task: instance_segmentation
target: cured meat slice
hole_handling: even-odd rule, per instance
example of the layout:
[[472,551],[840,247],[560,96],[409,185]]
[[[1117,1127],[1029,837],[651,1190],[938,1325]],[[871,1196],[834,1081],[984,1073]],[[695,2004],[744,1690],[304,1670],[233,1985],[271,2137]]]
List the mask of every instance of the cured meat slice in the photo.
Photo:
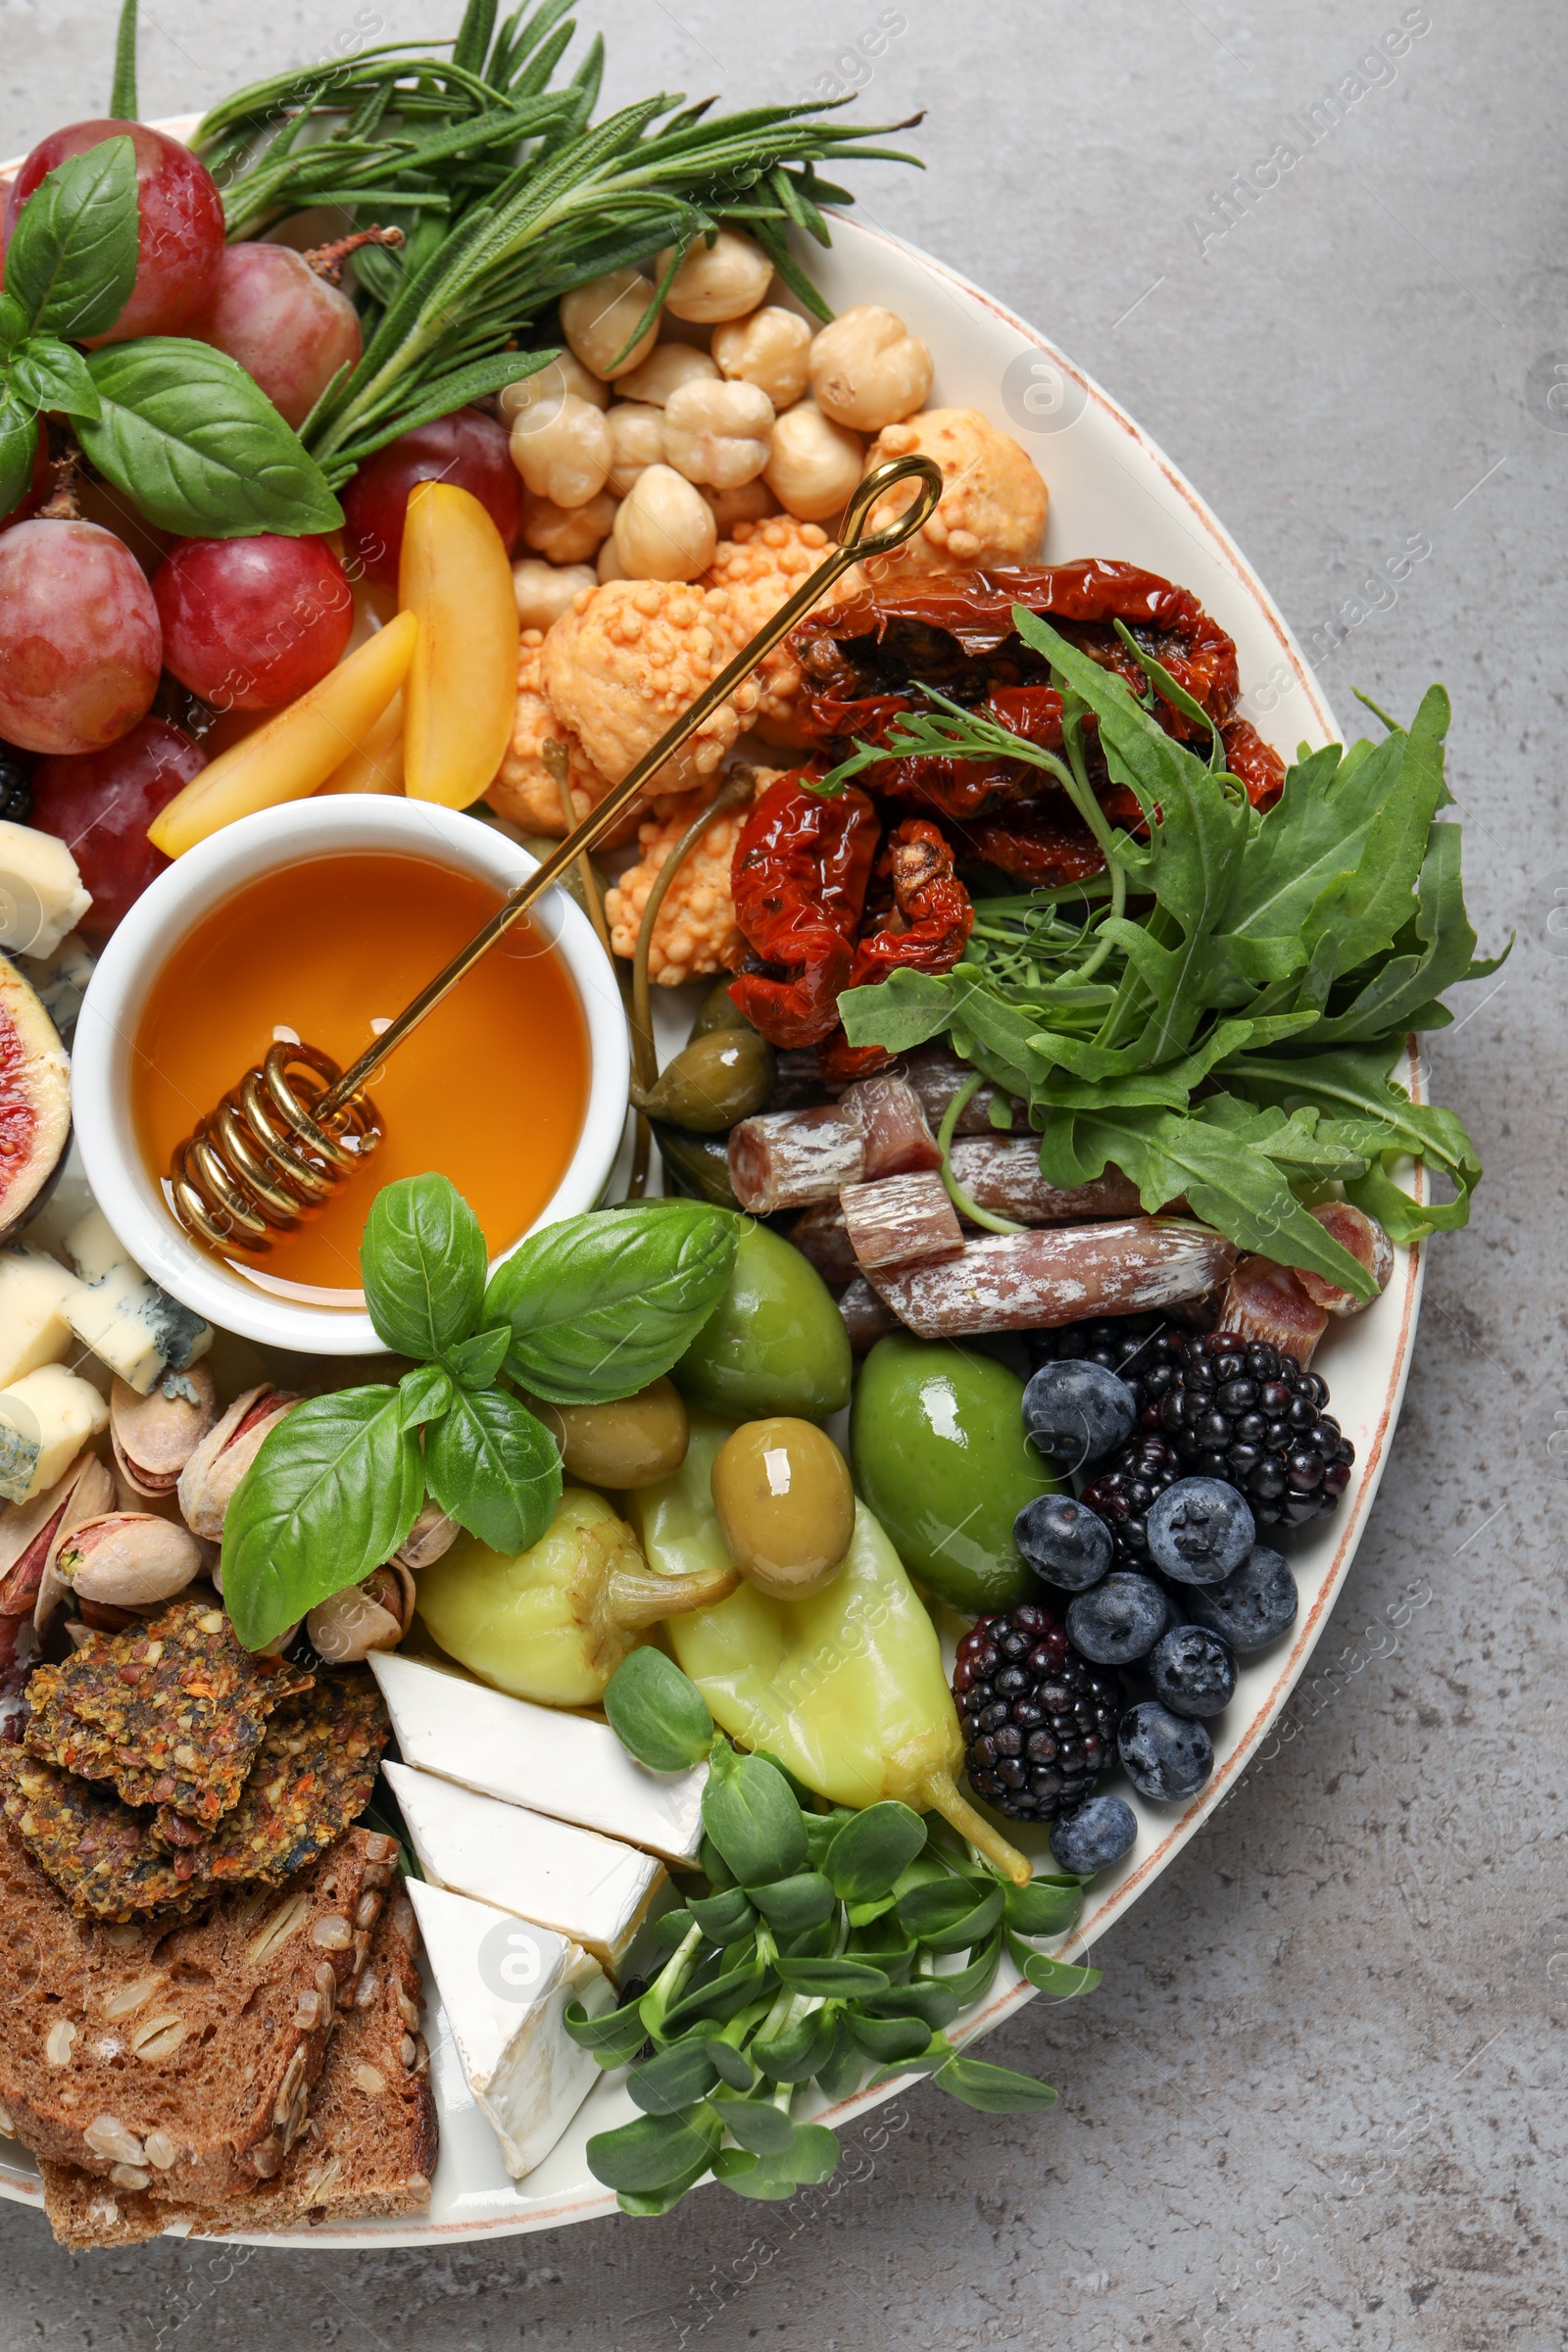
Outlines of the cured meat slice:
[[1028,1137],[956,1140],[951,1150],[951,1166],[957,1185],[977,1206],[1031,1226],[1139,1215],[1139,1189],[1118,1170],[1109,1169],[1100,1178],[1084,1186],[1064,1190],[1051,1186],[1041,1174],[1037,1143]]
[[941,1155],[921,1102],[906,1079],[895,1072],[863,1080],[846,1090],[839,1106],[856,1118],[863,1140],[862,1180],[870,1181],[889,1176],[938,1168]]
[[953,1256],[963,1249],[963,1235],[956,1213],[938,1173],[928,1170],[892,1176],[847,1187],[840,1198],[848,1235],[860,1270],[866,1273]]
[[788,1237],[793,1246],[805,1254],[829,1288],[838,1291],[857,1278],[858,1266],[838,1200],[808,1208],[793,1224]]
[[[1348,1200],[1331,1200],[1308,1212],[1373,1276],[1379,1296],[1386,1289],[1394,1268],[1394,1248],[1383,1226]],[[1329,1314],[1341,1318],[1356,1315],[1371,1303],[1310,1269],[1296,1269],[1298,1282],[1310,1299]]]
[[[903,1066],[908,1082],[921,1102],[933,1133],[938,1130],[955,1096],[976,1076],[972,1066],[959,1058],[945,1043],[930,1043],[907,1055]],[[955,1132],[961,1137],[999,1133],[991,1116],[992,1104],[1000,1099],[1009,1110],[1008,1126],[1016,1121],[1016,1106],[988,1083],[977,1090],[958,1115]]]
[[1140,1312],[1202,1295],[1224,1280],[1236,1261],[1235,1245],[1204,1226],[1187,1220],[1140,1217],[1111,1222],[970,1240],[959,1254],[941,1262],[877,1275],[875,1287],[900,1319],[920,1338],[948,1338],[1056,1326],[1088,1318]]
[[729,1135],[729,1168],[732,1187],[742,1207],[756,1215],[834,1200],[848,1184],[940,1165],[940,1153],[918,1099],[903,1077],[885,1076],[858,1082],[837,1102],[804,1110],[767,1113],[740,1122]]
[[863,1277],[858,1275],[844,1291],[838,1301],[854,1353],[864,1353],[882,1337],[900,1328],[899,1319]]
[[1250,1342],[1271,1345],[1305,1368],[1327,1325],[1328,1315],[1307,1294],[1295,1270],[1251,1253],[1239,1259],[1231,1272],[1219,1312],[1218,1328]]

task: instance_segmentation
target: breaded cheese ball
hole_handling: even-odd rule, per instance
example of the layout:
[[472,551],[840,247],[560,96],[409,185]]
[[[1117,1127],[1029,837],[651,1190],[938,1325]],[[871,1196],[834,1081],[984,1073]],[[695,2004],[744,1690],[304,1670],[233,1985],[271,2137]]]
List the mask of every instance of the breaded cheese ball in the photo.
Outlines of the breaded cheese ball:
[[[650,978],[665,988],[737,968],[748,949],[736,923],[730,879],[735,849],[748,809],[744,805],[719,812],[689,853],[662,900],[649,946]],[[716,778],[708,787],[661,803],[659,812],[639,826],[640,858],[606,895],[606,909],[615,953],[629,959],[635,953],[640,925],[651,892],[667,858],[702,807],[714,797]]]
[[491,808],[526,832],[564,837],[567,830],[559,784],[544,759],[545,746],[564,746],[567,752],[573,824],[580,822],[608,792],[611,782],[593,766],[575,738],[555,717],[543,689],[542,659],[546,633],[536,627],[523,629],[519,644],[517,700],[512,740],[497,775],[484,796]]
[[[784,514],[760,521],[736,523],[732,538],[717,546],[708,577],[729,594],[734,628],[741,642],[748,641],[827,557],[831,542],[821,526]],[[804,742],[796,727],[795,712],[801,686],[801,672],[785,642],[765,657],[754,675],[760,694],[753,723],[764,740],[787,744]],[[866,584],[859,566],[847,573],[832,593],[834,602],[858,592]]]
[[[589,761],[612,781],[619,781],[741,649],[727,592],[672,580],[626,579],[611,581],[578,597],[572,610],[552,627],[543,649],[543,681],[554,716],[561,726],[578,739]],[[661,773],[655,788],[661,795],[690,789],[716,769],[755,715],[760,693],[749,680],[717,709]]]
[[[937,509],[912,541],[882,562],[890,574],[961,571],[987,564],[1021,564],[1036,559],[1047,516],[1049,495],[1046,483],[1022,447],[973,410],[931,410],[883,429],[866,454],[865,471],[886,461],[913,453],[927,454],[939,463],[947,485]],[[881,528],[908,504],[913,492],[901,485],[874,508],[868,528]]]

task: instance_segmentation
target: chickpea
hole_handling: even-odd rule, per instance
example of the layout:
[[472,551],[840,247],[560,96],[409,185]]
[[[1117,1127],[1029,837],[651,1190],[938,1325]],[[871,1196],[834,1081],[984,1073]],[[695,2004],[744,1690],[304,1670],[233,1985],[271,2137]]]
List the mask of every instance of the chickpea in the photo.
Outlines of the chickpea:
[[562,613],[570,610],[577,592],[597,585],[595,572],[585,564],[560,567],[530,557],[513,564],[513,578],[520,626],[524,629],[548,630]]
[[[677,318],[708,323],[742,318],[762,303],[772,277],[772,264],[753,238],[734,228],[720,227],[711,245],[700,238],[688,252],[666,294],[666,306]],[[657,275],[662,277],[674,250],[667,247],[653,264]]]
[[562,352],[544,368],[504,387],[497,397],[498,414],[509,429],[523,411],[541,404],[555,404],[570,394],[590,401],[603,410],[611,398],[610,386],[592,372],[569,351]]
[[605,542],[599,553],[596,568],[597,581],[601,585],[627,577],[619,560],[612,534]]
[[572,393],[553,404],[542,402],[520,412],[513,425],[509,444],[513,462],[532,494],[564,509],[586,505],[604,489],[612,463],[612,441],[605,415],[591,403]]
[[612,459],[608,483],[618,498],[628,494],[639,474],[651,465],[663,462],[662,410],[652,403],[629,401],[612,406],[605,416],[612,446]]
[[707,483],[721,489],[736,488],[760,475],[768,462],[775,412],[769,399],[760,388],[743,381],[690,381],[671,394],[663,413],[663,450],[665,459],[692,482]]
[[800,1598],[820,1590],[842,1566],[854,1534],[856,1503],[850,1473],[841,1453],[819,1428],[805,1420],[782,1416],[745,1423],[728,1438],[713,1459],[710,1475],[711,1494],[730,1557],[743,1576],[761,1591],[783,1598]]
[[655,282],[637,270],[626,267],[568,292],[560,303],[561,328],[574,356],[593,373],[612,383],[635,368],[653,348],[659,331],[657,318],[629,350],[626,346],[655,299]]
[[531,1407],[556,1439],[567,1477],[593,1487],[624,1493],[656,1484],[679,1468],[687,1452],[689,1429],[686,1407],[669,1378],[663,1376],[631,1396],[613,1402],[566,1406],[534,1400]]
[[545,498],[527,497],[521,535],[525,546],[552,564],[564,565],[592,562],[613,526],[617,501],[605,489],[578,507],[564,508]]
[[871,432],[914,415],[923,405],[932,385],[933,366],[928,345],[910,334],[898,315],[877,305],[861,305],[849,309],[814,336],[810,351],[809,377],[813,399],[824,415],[837,423]]
[[808,381],[812,332],[808,320],[779,307],[769,306],[715,328],[711,351],[724,377],[752,382],[767,394],[777,412],[791,406],[804,395]]
[[778,501],[764,479],[757,478],[736,488],[723,490],[704,485],[704,494],[713,512],[720,538],[730,538],[736,525],[742,521],[753,522],[771,518],[778,511]]
[[841,513],[860,479],[863,460],[862,446],[857,434],[827,418],[812,401],[803,399],[775,422],[765,477],[781,506],[800,520],[823,521]]
[[713,514],[699,490],[673,467],[660,463],[642,472],[616,512],[613,535],[616,556],[628,579],[692,581],[711,563],[717,536]]
[[618,381],[617,389],[625,399],[662,407],[674,391],[688,381],[716,378],[720,372],[714,361],[703,350],[672,342],[662,342],[642,365]]

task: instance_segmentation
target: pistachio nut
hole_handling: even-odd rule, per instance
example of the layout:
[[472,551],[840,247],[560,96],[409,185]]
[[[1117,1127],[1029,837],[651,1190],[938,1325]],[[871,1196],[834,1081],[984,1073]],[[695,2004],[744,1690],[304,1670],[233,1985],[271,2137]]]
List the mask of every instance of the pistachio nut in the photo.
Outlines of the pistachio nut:
[[427,1501],[416,1517],[408,1537],[393,1557],[394,1563],[413,1571],[418,1571],[442,1556],[461,1533],[458,1522],[432,1502]]
[[180,1509],[191,1533],[209,1540],[220,1541],[229,1499],[270,1429],[300,1400],[296,1395],[263,1384],[241,1394],[196,1446],[178,1476],[177,1489]]
[[113,1451],[125,1485],[140,1497],[157,1498],[172,1494],[192,1453],[220,1419],[216,1386],[209,1363],[202,1359],[184,1371],[167,1370],[145,1396],[120,1377],[115,1380],[109,1405]]
[[370,1652],[395,1648],[407,1630],[415,1609],[415,1580],[407,1567],[396,1561],[378,1569],[361,1584],[348,1587],[312,1610],[306,1620],[307,1633],[319,1657],[331,1664],[362,1662]]
[[183,1528],[155,1514],[110,1513],[79,1525],[60,1546],[55,1563],[61,1576],[81,1598],[119,1608],[135,1608],[168,1598],[186,1589],[203,1565],[198,1541]]
[[[14,1508],[0,1520],[0,1615],[22,1616],[35,1610],[51,1571],[51,1562],[66,1535],[82,1522],[113,1507],[113,1483],[105,1466],[89,1451],[78,1454],[59,1482],[24,1507]],[[40,1631],[49,1611],[45,1610],[34,1619]]]

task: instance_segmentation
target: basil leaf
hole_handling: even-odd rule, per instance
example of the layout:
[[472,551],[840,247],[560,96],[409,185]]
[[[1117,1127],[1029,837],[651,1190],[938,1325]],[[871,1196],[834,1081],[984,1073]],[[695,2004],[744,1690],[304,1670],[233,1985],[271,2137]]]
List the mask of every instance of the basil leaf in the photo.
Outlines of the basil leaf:
[[990,2113],[1010,2113],[1040,2110],[1056,2104],[1057,2094],[1054,2088],[1026,2075],[956,2054],[933,2072],[932,2082],[973,2109]]
[[71,416],[96,418],[101,413],[101,403],[82,355],[70,345],[47,336],[33,337],[13,354],[10,366],[10,383],[13,394],[39,410],[57,411]]
[[663,1201],[569,1218],[525,1241],[493,1274],[484,1299],[482,1322],[507,1322],[514,1336],[506,1367],[525,1387],[547,1400],[563,1403],[604,1401],[632,1395],[670,1369],[697,1335],[726,1290],[741,1225],[733,1214],[697,1201]]
[[891,1895],[896,1881],[926,1845],[926,1825],[917,1813],[896,1800],[883,1800],[853,1817],[836,1834],[820,1866],[841,1900],[858,1904]]
[[399,1385],[403,1428],[410,1429],[438,1421],[450,1409],[453,1398],[453,1384],[449,1375],[439,1366],[421,1365],[404,1376]]
[[[671,1772],[687,1769],[707,1757],[713,1739],[713,1719],[699,1690],[673,1661],[650,1644],[633,1649],[616,1669],[606,1688],[602,1701],[609,1723],[623,1747],[641,1763],[657,1771]],[[711,1932],[704,1922],[705,1935]]]
[[749,1888],[792,1875],[803,1867],[808,1850],[801,1809],[782,1774],[772,1764],[720,1747],[715,1749],[702,1805],[704,1828],[738,1882]]
[[387,1387],[368,1387],[304,1401],[270,1431],[231,1499],[224,1523],[221,1558],[225,1606],[242,1642],[259,1649],[331,1594],[359,1581],[391,1557],[406,1538],[423,1499],[425,1479],[416,1438],[402,1426],[400,1394]]
[[392,1183],[378,1194],[367,1218],[361,1250],[362,1278],[368,1308],[378,1335],[392,1350],[431,1362],[473,1333],[485,1288],[487,1255],[478,1218],[447,1177],[433,1172]]
[[444,1350],[441,1360],[451,1376],[465,1388],[478,1390],[490,1387],[501,1368],[511,1342],[511,1332],[503,1328],[476,1334]]
[[30,327],[78,341],[112,328],[133,290],[137,271],[140,223],[135,150],[129,137],[121,134],[68,160],[47,175],[21,210],[6,255],[6,291],[21,305]]
[[182,536],[230,538],[267,532],[294,536],[327,533],[343,525],[342,511],[318,467],[260,387],[234,361],[205,344],[185,339],[149,337],[95,351],[86,362],[104,407],[98,420],[82,420],[77,434],[90,461],[155,525]]
[[0,400],[0,517],[9,514],[26,495],[31,482],[36,454],[39,428],[37,416],[12,399]]
[[477,1393],[454,1389],[446,1417],[426,1432],[424,1469],[430,1492],[439,1506],[497,1552],[513,1558],[540,1541],[548,1529],[563,1491],[562,1459],[550,1433],[514,1398],[496,1389]]
[[0,290],[0,355],[8,353],[26,337],[28,330],[27,313],[15,295]]

